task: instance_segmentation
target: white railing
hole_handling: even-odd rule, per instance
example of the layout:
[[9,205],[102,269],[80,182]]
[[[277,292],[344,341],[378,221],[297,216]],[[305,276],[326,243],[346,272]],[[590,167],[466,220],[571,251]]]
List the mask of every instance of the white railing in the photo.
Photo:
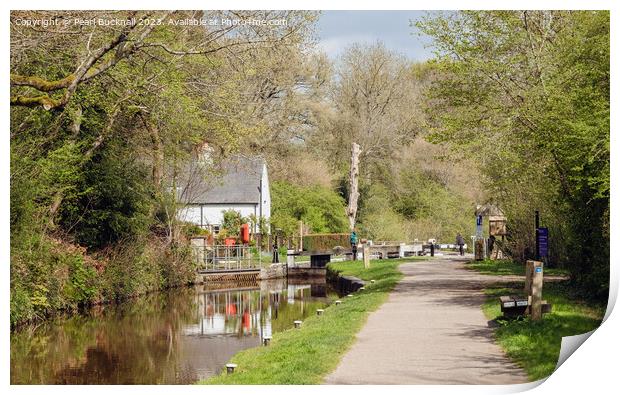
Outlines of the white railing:
[[224,245],[191,245],[195,258],[200,265],[202,270],[209,271],[228,271],[237,270],[260,269],[262,266],[261,254],[255,251],[253,247],[242,245],[234,245],[230,246]]

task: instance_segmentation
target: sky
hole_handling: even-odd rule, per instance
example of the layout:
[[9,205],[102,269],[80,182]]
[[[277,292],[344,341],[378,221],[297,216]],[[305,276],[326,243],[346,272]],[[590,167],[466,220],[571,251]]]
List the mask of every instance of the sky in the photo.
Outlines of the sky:
[[337,58],[346,47],[356,42],[361,43],[373,44],[377,41],[382,41],[386,47],[402,54],[414,61],[423,61],[432,57],[431,48],[425,48],[430,42],[430,38],[418,36],[416,27],[410,27],[410,20],[416,20],[425,15],[425,11],[323,11],[319,20],[317,32],[320,40],[318,45],[333,59]]

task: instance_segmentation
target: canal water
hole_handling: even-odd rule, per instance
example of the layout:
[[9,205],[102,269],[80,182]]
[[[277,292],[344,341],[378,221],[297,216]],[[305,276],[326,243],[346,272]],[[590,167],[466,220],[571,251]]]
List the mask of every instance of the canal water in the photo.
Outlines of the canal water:
[[100,306],[82,314],[25,327],[11,333],[11,384],[189,384],[219,373],[227,361],[238,351],[261,345],[263,337],[292,328],[294,320],[302,320],[328,304],[331,294],[325,283],[293,283],[283,281],[261,281],[257,287],[216,289],[199,286],[152,294],[117,305]]

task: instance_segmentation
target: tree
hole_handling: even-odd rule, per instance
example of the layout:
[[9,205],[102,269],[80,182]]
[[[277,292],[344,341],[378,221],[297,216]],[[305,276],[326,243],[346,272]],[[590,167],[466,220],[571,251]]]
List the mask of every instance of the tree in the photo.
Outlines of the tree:
[[608,217],[609,213],[609,13],[604,11],[463,11],[455,13],[435,14],[418,23],[421,30],[433,38],[438,57],[436,64],[440,75],[429,89],[429,114],[433,141],[446,143],[476,159],[486,178],[490,194],[508,215],[513,255],[520,258],[532,256],[533,236],[533,210],[539,208],[551,230],[553,261],[568,266],[581,288],[606,298],[609,261]]
[[[412,77],[408,63],[405,58],[386,49],[382,43],[371,45],[354,45],[348,48],[338,61],[330,92],[330,98],[333,109],[331,116],[323,121],[321,128],[314,141],[322,150],[328,152],[334,169],[343,174],[348,171],[353,174],[356,161],[351,161],[351,147],[355,144],[359,144],[359,166],[360,178],[364,181],[380,177],[384,167],[389,165],[396,151],[413,140],[420,129],[419,116],[416,106],[419,90],[418,80]],[[354,227],[356,210],[355,194],[350,174],[347,190],[351,193],[349,210],[350,226]]]
[[[123,297],[170,284],[179,284],[193,272],[193,261],[181,242],[177,216],[177,184],[186,164],[206,142],[213,149],[215,162],[243,148],[253,135],[275,127],[276,123],[257,121],[281,109],[287,95],[269,95],[272,85],[285,92],[293,92],[299,85],[297,70],[307,67],[302,53],[308,44],[316,12],[296,11],[89,11],[85,12],[17,11],[11,13],[11,275],[12,313],[18,300],[26,304],[15,317],[16,322],[42,315],[67,303],[62,290],[70,279],[64,275],[72,271],[67,262],[76,259],[97,269],[100,282],[94,299]],[[236,20],[240,23],[209,25],[184,24],[175,22],[201,18],[208,20]],[[89,20],[95,18],[128,21],[120,25],[74,24],[75,19]],[[18,19],[56,20],[55,25],[45,28],[17,23]],[[281,19],[288,23],[265,26],[251,21]],[[287,117],[293,112],[284,112],[279,121],[282,130],[287,130]],[[201,176],[208,176],[211,166]]]
[[274,227],[282,229],[286,236],[292,236],[298,233],[298,224],[300,220],[313,232],[320,233],[339,233],[347,230],[347,219],[345,213],[345,205],[343,199],[335,192],[325,187],[317,186],[299,187],[283,181],[276,181],[271,184],[272,194],[272,210],[271,223]]

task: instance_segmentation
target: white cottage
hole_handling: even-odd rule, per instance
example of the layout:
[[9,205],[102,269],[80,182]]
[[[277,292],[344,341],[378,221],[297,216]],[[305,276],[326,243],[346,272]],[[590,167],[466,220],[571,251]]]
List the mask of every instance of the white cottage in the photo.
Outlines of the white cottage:
[[[247,217],[252,214],[257,218],[265,218],[268,222],[271,212],[271,202],[267,166],[263,158],[250,158],[238,156],[225,161],[214,170],[208,172],[204,169],[211,169],[211,164],[204,161],[197,161],[191,165],[186,174],[187,178],[180,189],[179,201],[186,205],[179,212],[179,219],[197,224],[201,227],[211,230],[215,235],[219,232],[223,219],[223,212],[229,210],[239,211],[242,216]],[[250,230],[255,233],[260,232],[257,225],[256,229]]]

